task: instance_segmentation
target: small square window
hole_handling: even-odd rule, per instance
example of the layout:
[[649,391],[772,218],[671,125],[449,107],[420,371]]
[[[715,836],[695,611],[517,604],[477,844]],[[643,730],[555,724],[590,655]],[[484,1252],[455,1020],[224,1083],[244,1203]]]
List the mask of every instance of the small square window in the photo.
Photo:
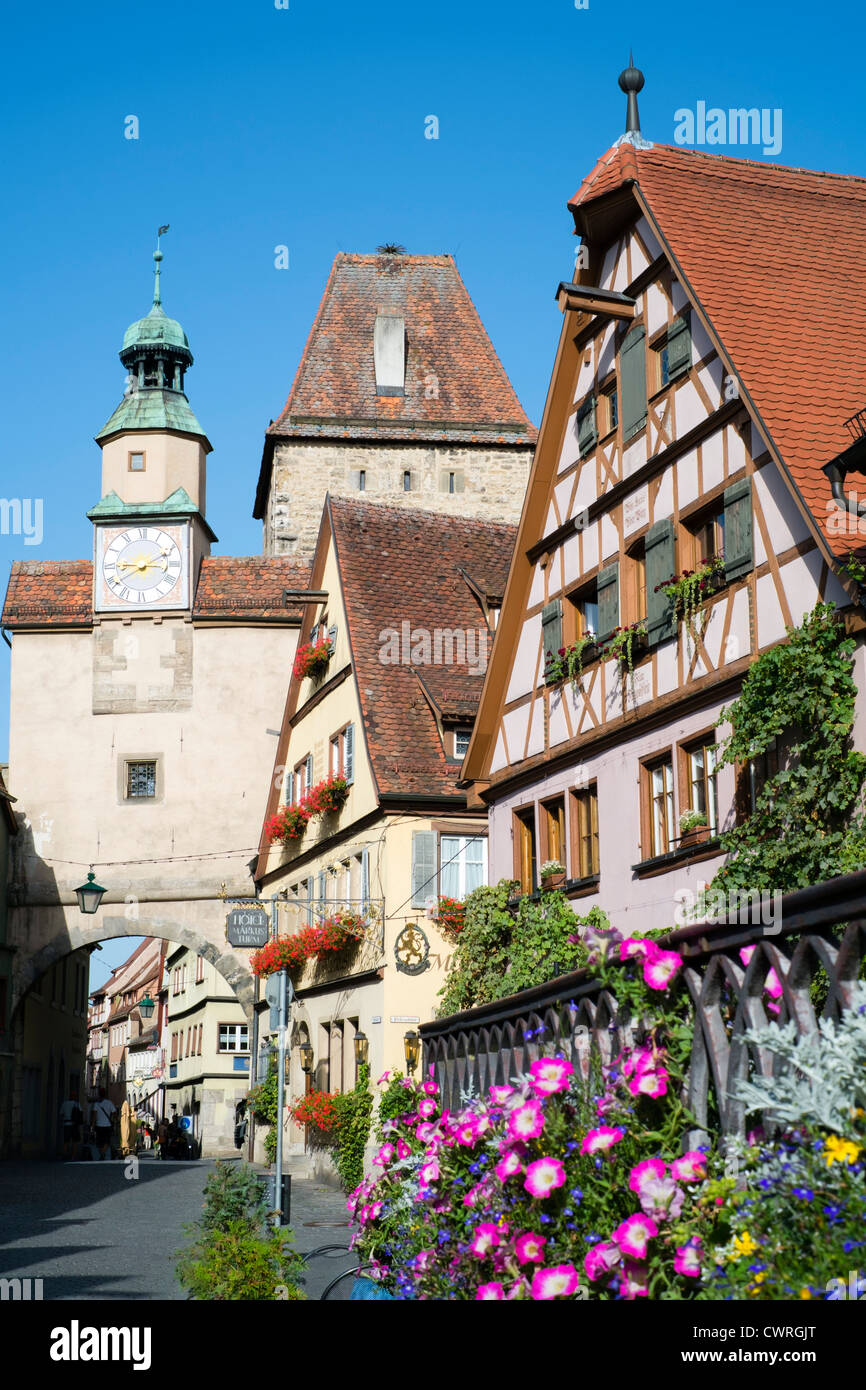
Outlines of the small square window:
[[154,799],[156,795],[156,761],[127,762],[126,799]]
[[129,471],[145,471],[145,457],[144,453],[138,452],[133,452],[129,454]]
[[248,1051],[248,1025],[231,1024],[227,1025],[219,1025],[219,1051],[238,1053]]

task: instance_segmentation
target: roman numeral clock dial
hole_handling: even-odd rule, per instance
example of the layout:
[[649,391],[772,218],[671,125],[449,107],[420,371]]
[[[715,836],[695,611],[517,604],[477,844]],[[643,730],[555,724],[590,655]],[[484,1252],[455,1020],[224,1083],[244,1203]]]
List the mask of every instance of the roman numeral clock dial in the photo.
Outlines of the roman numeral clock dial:
[[143,610],[149,607],[185,607],[185,555],[177,539],[160,527],[130,527],[122,532],[103,536],[101,568],[102,578],[102,608],[122,607]]

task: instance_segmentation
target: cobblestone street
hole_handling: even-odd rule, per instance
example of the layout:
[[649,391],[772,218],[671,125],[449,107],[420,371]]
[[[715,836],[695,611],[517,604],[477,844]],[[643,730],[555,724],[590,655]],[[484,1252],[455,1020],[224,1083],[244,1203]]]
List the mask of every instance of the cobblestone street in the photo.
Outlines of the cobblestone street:
[[[0,1165],[0,1278],[43,1279],[43,1300],[183,1300],[186,1296],[174,1277],[175,1254],[184,1242],[183,1226],[200,1215],[202,1190],[212,1162],[162,1162],[142,1156],[137,1179],[125,1178],[125,1161],[69,1163],[10,1162]],[[292,1222],[297,1250],[305,1252],[327,1244],[347,1245],[350,1235],[344,1195],[310,1179],[292,1179]],[[318,1257],[311,1263],[305,1288],[309,1299],[318,1299],[329,1282],[354,1262],[348,1255],[343,1258]],[[348,1299],[352,1280],[346,1280],[330,1297]]]

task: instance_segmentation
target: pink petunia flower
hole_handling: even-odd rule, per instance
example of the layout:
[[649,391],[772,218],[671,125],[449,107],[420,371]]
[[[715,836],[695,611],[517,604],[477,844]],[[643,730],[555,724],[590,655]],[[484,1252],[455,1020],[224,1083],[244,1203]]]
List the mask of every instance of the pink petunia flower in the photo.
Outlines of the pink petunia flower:
[[437,1127],[435,1123],[428,1121],[424,1121],[417,1126],[416,1133],[418,1139],[423,1143],[428,1143],[437,1133]]
[[574,1076],[574,1069],[571,1063],[563,1059],[552,1059],[542,1058],[533,1062],[530,1069],[531,1077],[531,1084],[536,1093],[547,1096],[569,1089],[570,1077]]
[[428,1080],[422,1083],[421,1089],[424,1093],[431,1096],[438,1096],[439,1090],[438,1084],[432,1080]]
[[646,983],[650,988],[657,990],[665,990],[678,972],[682,965],[682,960],[678,952],[672,951],[663,951],[650,942],[643,969],[643,976]]
[[437,1180],[440,1176],[440,1171],[437,1159],[433,1158],[421,1167],[419,1174],[420,1181],[423,1185],[427,1185]]
[[418,1114],[425,1119],[428,1119],[436,1113],[437,1107],[436,1102],[430,1098],[422,1098],[418,1103]]
[[590,1249],[585,1257],[584,1267],[589,1280],[594,1281],[607,1274],[620,1263],[622,1257],[619,1249],[616,1245],[606,1242],[601,1242]]
[[621,942],[619,950],[619,957],[621,962],[631,959],[645,959],[651,943],[645,939],[630,937]]
[[699,1238],[694,1237],[683,1246],[677,1248],[674,1263],[676,1273],[689,1277],[699,1277],[701,1273],[701,1244]]
[[627,1078],[635,1076],[649,1070],[655,1070],[656,1060],[651,1049],[647,1047],[637,1047],[631,1049],[624,1057],[622,1061],[622,1073]]
[[459,1125],[454,1132],[454,1136],[458,1144],[462,1146],[471,1147],[475,1145],[479,1136],[476,1124],[473,1118]]
[[508,1132],[510,1139],[527,1140],[538,1137],[542,1132],[544,1125],[544,1116],[540,1103],[536,1101],[530,1101],[511,1112],[509,1119]]
[[391,1163],[395,1155],[395,1149],[393,1144],[385,1143],[378,1151],[372,1162],[377,1165],[386,1166]]
[[662,1066],[655,1070],[645,1070],[632,1077],[628,1084],[628,1089],[633,1096],[645,1095],[651,1098],[658,1098],[666,1094],[667,1088],[667,1074]]
[[528,1165],[524,1187],[533,1197],[545,1198],[554,1190],[564,1185],[566,1180],[564,1165],[558,1160],[551,1157],[544,1157]]
[[477,1184],[463,1196],[463,1205],[467,1207],[475,1207],[482,1192],[482,1184]]
[[475,1296],[475,1301],[501,1301],[505,1299],[505,1294],[503,1286],[501,1282],[493,1281],[479,1286]]
[[536,1270],[531,1285],[531,1298],[536,1301],[547,1301],[560,1297],[568,1297],[575,1293],[579,1286],[579,1274],[572,1264],[565,1264]]
[[703,1179],[706,1175],[706,1155],[699,1151],[689,1151],[671,1163],[671,1175],[679,1181],[691,1182]]
[[612,1238],[624,1255],[640,1260],[645,1259],[647,1254],[647,1244],[650,1238],[658,1234],[658,1228],[654,1220],[646,1214],[635,1214],[620,1224],[612,1234]]
[[515,1254],[519,1264],[534,1263],[542,1263],[544,1258],[543,1251],[547,1239],[527,1231],[516,1238],[515,1245]]
[[492,1223],[480,1223],[475,1229],[472,1241],[469,1246],[470,1252],[480,1258],[485,1256],[496,1248],[501,1242],[502,1237],[499,1227]]
[[408,1144],[401,1138],[398,1141],[396,1150],[398,1159],[404,1159],[410,1156],[411,1150]]
[[414,1270],[419,1273],[424,1273],[428,1271],[434,1262],[436,1254],[435,1250],[431,1248],[419,1251],[414,1260]]
[[667,1169],[667,1164],[658,1157],[640,1162],[630,1170],[628,1187],[639,1195],[644,1182],[652,1178],[663,1179]]
[[624,1137],[625,1129],[621,1127],[600,1126],[590,1131],[586,1134],[582,1143],[580,1152],[585,1155],[607,1150]]
[[513,1088],[508,1085],[499,1085],[489,1087],[489,1093],[494,1103],[498,1105],[504,1104],[508,1097],[514,1093]]
[[637,1297],[646,1297],[648,1292],[648,1272],[645,1266],[636,1264],[626,1259],[624,1263],[624,1273],[620,1285],[620,1297],[630,1301]]
[[390,1071],[386,1070],[379,1078],[376,1084],[381,1085],[385,1083],[390,1075]]
[[656,1221],[675,1219],[680,1215],[684,1201],[684,1194],[673,1178],[651,1178],[643,1184],[640,1194],[640,1203],[643,1211]]
[[494,1172],[502,1183],[523,1172],[523,1165],[519,1156],[514,1150],[510,1150],[495,1167]]

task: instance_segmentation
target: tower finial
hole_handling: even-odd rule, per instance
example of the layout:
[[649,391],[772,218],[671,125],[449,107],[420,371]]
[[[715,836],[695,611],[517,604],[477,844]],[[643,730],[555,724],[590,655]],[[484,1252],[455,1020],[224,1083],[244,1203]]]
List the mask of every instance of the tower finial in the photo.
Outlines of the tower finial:
[[157,248],[153,256],[154,260],[156,264],[153,306],[161,308],[160,279],[160,263],[163,258],[163,254],[160,248],[160,237],[169,230],[169,225],[166,224],[158,228],[157,239]]
[[642,72],[634,66],[632,50],[630,50],[629,66],[619,75],[618,84],[620,88],[628,97],[625,133],[640,135],[640,124],[637,99],[637,94],[643,88],[645,80]]

